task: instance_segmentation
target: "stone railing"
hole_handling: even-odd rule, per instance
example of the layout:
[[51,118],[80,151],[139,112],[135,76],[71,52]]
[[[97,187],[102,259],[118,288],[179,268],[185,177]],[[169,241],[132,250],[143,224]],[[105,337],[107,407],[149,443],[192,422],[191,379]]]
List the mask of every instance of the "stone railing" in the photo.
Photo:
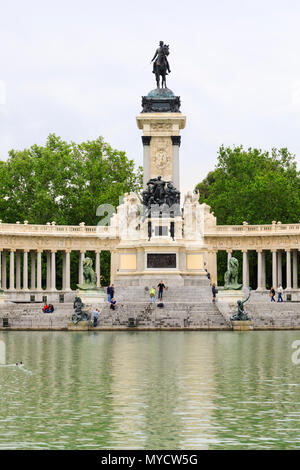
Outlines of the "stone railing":
[[4,223],[0,222],[0,234],[7,235],[30,234],[41,235],[45,234],[60,235],[65,235],[80,236],[84,234],[86,236],[98,236],[108,238],[115,238],[117,234],[116,233],[116,227],[106,226],[86,226],[82,222],[79,226],[57,225],[54,223],[49,223],[45,225],[41,225],[29,224],[25,222],[24,224],[18,223],[14,224]]
[[272,224],[266,225],[248,225],[247,223],[243,223],[243,225],[217,225],[213,227],[208,228],[205,232],[205,236],[234,236],[245,235],[252,236],[275,235],[287,235],[300,234],[300,223],[292,224],[283,224],[279,222],[273,222]]

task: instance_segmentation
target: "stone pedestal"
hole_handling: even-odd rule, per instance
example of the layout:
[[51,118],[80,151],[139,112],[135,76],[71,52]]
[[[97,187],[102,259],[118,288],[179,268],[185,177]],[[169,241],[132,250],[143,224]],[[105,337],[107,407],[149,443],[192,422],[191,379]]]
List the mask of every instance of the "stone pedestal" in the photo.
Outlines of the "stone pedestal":
[[87,331],[92,326],[91,321],[82,321],[75,325],[73,322],[69,322],[68,325],[68,330],[77,331]]
[[84,290],[78,289],[78,297],[80,297],[83,303],[84,304],[88,306],[89,305],[93,305],[104,304],[105,298],[105,294],[102,289],[97,288],[95,289],[90,289]]
[[5,295],[4,291],[0,290],[0,304],[4,303],[6,299],[6,295]]
[[219,302],[223,302],[232,305],[237,305],[237,301],[239,300],[243,301],[244,298],[244,294],[242,290],[223,290],[219,289],[217,296],[217,301]]
[[250,320],[246,321],[232,321],[231,323],[234,331],[249,331],[253,330],[254,322]]

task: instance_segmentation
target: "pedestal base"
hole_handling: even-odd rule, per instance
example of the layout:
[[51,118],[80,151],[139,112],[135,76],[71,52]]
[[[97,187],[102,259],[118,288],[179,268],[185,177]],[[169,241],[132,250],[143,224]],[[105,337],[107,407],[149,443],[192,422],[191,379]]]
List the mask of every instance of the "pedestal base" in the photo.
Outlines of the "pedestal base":
[[0,304],[4,303],[6,299],[6,296],[4,292],[2,291],[0,291]]
[[79,331],[85,331],[89,330],[90,326],[91,326],[91,322],[89,321],[82,321],[75,325],[73,322],[69,322],[68,325],[68,330]]
[[105,293],[100,289],[94,289],[84,290],[78,289],[78,295],[81,299],[84,305],[94,305],[103,304],[105,300]]
[[231,323],[234,331],[249,331],[253,330],[253,328],[254,322],[250,320],[246,321],[232,321]]
[[230,304],[236,305],[238,300],[243,300],[244,298],[244,294],[242,290],[219,290],[218,294],[217,295],[217,301],[220,302],[224,302]]

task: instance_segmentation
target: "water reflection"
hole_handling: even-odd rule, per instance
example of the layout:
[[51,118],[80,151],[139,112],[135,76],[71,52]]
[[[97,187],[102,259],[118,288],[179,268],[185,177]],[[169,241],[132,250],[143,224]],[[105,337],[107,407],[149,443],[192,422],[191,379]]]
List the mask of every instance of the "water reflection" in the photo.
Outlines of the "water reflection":
[[291,363],[291,343],[299,337],[299,332],[283,331],[279,332],[138,332],[0,332],[0,339],[5,341],[7,363],[23,362],[30,375],[14,368],[0,368],[0,448],[53,448],[87,449],[98,448],[190,449],[222,448],[300,448],[299,432],[300,398],[299,383],[300,367]]

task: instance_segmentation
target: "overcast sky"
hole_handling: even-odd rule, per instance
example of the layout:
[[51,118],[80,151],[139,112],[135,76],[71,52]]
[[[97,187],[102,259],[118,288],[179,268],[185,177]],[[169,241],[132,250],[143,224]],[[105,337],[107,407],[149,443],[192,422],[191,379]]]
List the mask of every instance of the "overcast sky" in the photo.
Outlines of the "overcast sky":
[[141,97],[156,86],[150,62],[160,39],[171,45],[169,60],[172,72],[168,79],[168,87],[181,97],[182,111],[187,117],[187,128],[182,131],[181,160],[181,191],[192,189],[216,165],[218,146],[238,144],[266,149],[274,147],[287,147],[300,158],[300,0],[235,0],[159,1],[45,0],[0,0],[0,159],[6,159],[10,148],[23,149],[35,143],[44,144],[48,134],[54,132],[65,140],[82,141],[102,135],[113,147],[124,150],[138,164],[142,164],[142,147],[140,133],[136,126],[135,118],[141,110]]

